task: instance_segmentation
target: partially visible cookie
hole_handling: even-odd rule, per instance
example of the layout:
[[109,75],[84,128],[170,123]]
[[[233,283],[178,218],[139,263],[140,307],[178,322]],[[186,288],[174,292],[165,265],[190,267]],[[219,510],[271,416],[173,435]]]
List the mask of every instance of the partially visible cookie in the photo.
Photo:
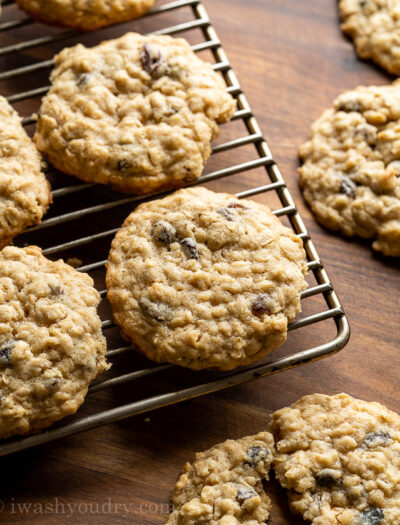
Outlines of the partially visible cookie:
[[249,436],[236,441],[228,440],[204,452],[196,454],[194,462],[184,465],[183,473],[176,485],[172,498],[174,509],[165,525],[258,525],[265,524],[268,519],[271,506],[270,500],[263,488],[263,480],[268,478],[268,474],[273,457],[273,439],[270,433],[262,432],[254,436]]
[[107,366],[105,358],[106,343],[101,330],[101,323],[97,313],[100,296],[93,286],[93,281],[88,275],[77,271],[60,260],[53,262],[44,257],[39,248],[31,246],[27,248],[6,247],[0,253],[0,438],[39,431],[55,421],[75,412],[83,402],[90,382]]
[[0,97],[0,116],[1,120],[0,133],[0,248],[12,242],[13,238],[27,227],[40,222],[43,215],[47,210],[51,201],[50,185],[41,170],[41,161],[40,156],[31,140],[23,129],[20,118],[4,97]]
[[347,236],[359,236],[372,239],[374,249],[391,256],[400,256],[400,81],[395,81],[392,85],[361,87],[344,93],[337,97],[333,104],[333,108],[326,110],[311,128],[311,140],[303,145],[298,152],[304,164],[299,170],[300,182],[305,199],[320,223],[333,230],[339,230]]
[[339,0],[339,8],[342,21],[341,29],[352,38],[358,55],[364,59],[371,59],[393,74],[400,75],[400,6],[398,0]]
[[218,132],[218,123],[226,122],[234,115],[235,101],[227,92],[223,79],[205,62],[196,56],[186,41],[165,36],[143,36],[131,32],[118,39],[107,41],[90,49],[80,45],[65,49],[55,57],[55,68],[51,75],[52,87],[42,103],[35,138],[38,147],[58,169],[87,181],[109,184],[115,189],[126,192],[143,193],[183,186],[201,175],[205,162],[211,154],[211,141]]
[[284,488],[289,489],[289,499],[292,510],[316,525],[398,525],[400,521],[400,416],[377,403],[355,399],[345,394],[333,395],[313,394],[302,398],[290,407],[279,410],[273,414],[270,431],[275,435],[276,454],[274,464],[276,476]]
[[18,6],[38,21],[53,25],[76,28],[77,30],[88,31],[95,30],[114,23],[123,22],[139,17],[149,10],[153,5],[155,0],[47,0],[16,0]]
[[142,204],[127,218],[113,241],[107,265],[106,283],[115,321],[121,328],[123,334],[138,349],[157,362],[168,362],[195,369],[214,368],[226,370],[251,363],[263,357],[286,340],[288,324],[300,310],[300,294],[305,288],[306,259],[301,240],[275,217],[268,207],[249,200],[240,200],[233,195],[213,192],[202,187],[179,190],[166,198]]

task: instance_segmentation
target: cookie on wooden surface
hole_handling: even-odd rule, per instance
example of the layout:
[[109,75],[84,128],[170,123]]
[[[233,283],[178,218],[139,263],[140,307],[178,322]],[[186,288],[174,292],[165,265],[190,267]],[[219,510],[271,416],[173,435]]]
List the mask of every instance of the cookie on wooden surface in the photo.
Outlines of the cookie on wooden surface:
[[181,476],[175,487],[172,498],[174,509],[165,525],[261,525],[266,523],[269,517],[271,506],[270,500],[263,488],[263,480],[268,478],[268,474],[273,456],[273,439],[270,433],[262,432],[254,436],[249,436],[236,441],[228,440],[202,453],[197,453],[193,463],[186,463]]
[[299,168],[301,186],[304,197],[318,221],[329,229],[338,230],[348,236],[358,236],[372,239],[374,249],[391,256],[400,256],[400,81],[395,81],[392,85],[362,87],[343,93],[336,98],[331,109],[326,110],[311,128],[311,140],[304,144],[298,152],[304,164]]
[[393,74],[400,75],[400,3],[396,0],[340,0],[339,7],[342,22],[341,29],[352,38],[358,55],[364,59],[371,59]]
[[290,407],[279,410],[273,414],[270,431],[275,435],[276,456],[274,462],[275,473],[282,486],[289,490],[289,499],[292,510],[314,525],[397,525],[400,521],[400,416],[378,403],[359,400],[345,394],[332,395],[314,394],[302,398]]

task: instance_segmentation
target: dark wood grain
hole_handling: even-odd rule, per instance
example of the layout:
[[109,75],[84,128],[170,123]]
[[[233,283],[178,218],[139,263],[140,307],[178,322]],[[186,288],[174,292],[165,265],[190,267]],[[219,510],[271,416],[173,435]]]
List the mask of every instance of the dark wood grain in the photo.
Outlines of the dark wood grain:
[[[356,60],[351,43],[340,32],[335,0],[245,0],[204,0],[205,4],[272,150],[295,198],[348,315],[352,326],[352,339],[345,349],[333,357],[233,389],[155,412],[148,417],[141,416],[78,435],[1,460],[1,523],[60,524],[105,524],[134,523],[140,525],[161,524],[165,522],[170,494],[184,462],[192,457],[193,453],[231,437],[236,438],[265,429],[271,412],[294,401],[302,395],[318,392],[331,394],[343,391],[366,400],[376,400],[400,413],[399,385],[400,367],[399,342],[400,282],[399,261],[373,254],[367,242],[345,239],[324,230],[316,224],[302,200],[297,185],[297,148],[307,138],[310,124],[340,91],[362,84],[382,84],[390,80],[389,76],[371,64]],[[271,525],[296,524],[303,522],[290,514],[282,491],[273,479],[268,485],[273,501]],[[106,405],[108,396],[128,396],[130,387],[106,394],[90,401],[83,409],[89,411],[93,404]],[[253,177],[260,183],[265,182],[260,174]]]

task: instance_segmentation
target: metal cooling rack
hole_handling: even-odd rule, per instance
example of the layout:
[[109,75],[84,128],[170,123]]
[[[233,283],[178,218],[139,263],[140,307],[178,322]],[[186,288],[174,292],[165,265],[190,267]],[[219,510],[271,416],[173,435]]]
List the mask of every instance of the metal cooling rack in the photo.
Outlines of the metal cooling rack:
[[[224,126],[243,124],[239,136],[213,146],[213,155],[226,153],[222,168],[206,173],[195,184],[213,183],[224,178],[234,179],[235,175],[261,168],[266,176],[266,184],[236,193],[241,198],[256,196],[274,197],[279,204],[273,207],[275,214],[291,225],[295,233],[303,240],[307,256],[310,279],[315,280],[302,295],[303,311],[307,300],[316,300],[316,311],[304,314],[289,325],[288,341],[296,341],[297,352],[284,352],[285,345],[260,363],[228,373],[186,371],[170,365],[154,366],[121,342],[117,330],[112,321],[105,297],[104,280],[104,266],[110,242],[125,216],[145,198],[136,196],[122,196],[98,185],[78,183],[76,179],[62,175],[49,166],[47,173],[52,183],[54,202],[45,220],[17,238],[16,244],[38,244],[44,248],[44,253],[51,258],[73,256],[82,257],[87,261],[78,269],[91,273],[103,299],[101,306],[102,323],[109,345],[108,358],[114,363],[109,376],[90,387],[88,401],[98,391],[116,392],[113,388],[128,384],[134,393],[134,384],[144,378],[149,382],[151,376],[155,376],[155,384],[151,386],[149,394],[123,404],[114,399],[111,407],[83,415],[84,405],[77,415],[67,418],[47,431],[37,435],[9,440],[0,445],[0,456],[5,455],[82,431],[206,394],[214,392],[332,355],[347,344],[350,332],[348,322],[326,272],[245,97],[203,5],[197,0],[180,0],[175,2],[163,3],[139,20],[121,26],[120,36],[128,30],[147,32],[151,21],[150,31],[159,34],[182,35],[190,40],[195,32],[197,40],[193,45],[194,52],[208,52],[215,70],[221,72],[227,84],[227,90],[237,99],[237,110],[232,123]],[[41,97],[48,89],[48,75],[53,63],[51,55],[63,47],[83,40],[87,36],[70,30],[57,30],[36,23],[17,10],[12,0],[3,0],[3,13],[0,25],[0,80],[0,92],[7,95],[10,102],[18,105],[22,100],[32,113],[39,107]],[[301,338],[294,339],[293,331],[317,329],[318,345],[299,351],[297,344]],[[140,368],[127,372],[127,366],[117,362],[130,356],[129,365]],[[30,133],[34,119],[29,115],[22,120]],[[242,147],[250,148],[251,159],[243,161]],[[98,39],[110,38],[103,30],[95,33]],[[321,342],[330,329],[333,335],[327,342]],[[164,386],[161,393],[153,394],[160,382]],[[155,193],[145,199],[160,197]],[[37,36],[32,38],[31,33],[37,30]]]

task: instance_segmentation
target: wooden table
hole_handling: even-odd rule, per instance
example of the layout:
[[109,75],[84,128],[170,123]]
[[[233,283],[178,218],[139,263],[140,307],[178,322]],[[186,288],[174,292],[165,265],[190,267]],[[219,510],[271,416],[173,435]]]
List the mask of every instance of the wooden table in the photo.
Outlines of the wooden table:
[[[391,78],[372,64],[357,61],[351,44],[340,32],[335,0],[245,0],[203,0],[206,6],[284,176],[310,231],[351,322],[352,338],[346,348],[331,358],[244,385],[221,393],[153,412],[149,417],[139,416],[8,457],[1,460],[1,523],[60,524],[105,524],[134,523],[140,525],[165,523],[170,495],[184,462],[191,459],[194,453],[229,438],[236,438],[265,429],[271,412],[313,392],[332,394],[343,391],[366,400],[377,400],[400,413],[399,382],[400,369],[399,338],[400,283],[399,259],[389,259],[372,253],[367,242],[343,239],[322,229],[314,220],[302,201],[297,182],[297,148],[308,136],[310,124],[331,102],[338,93],[361,84],[385,84]],[[274,479],[267,486],[273,500],[271,525],[303,523],[290,514],[283,492]]]

